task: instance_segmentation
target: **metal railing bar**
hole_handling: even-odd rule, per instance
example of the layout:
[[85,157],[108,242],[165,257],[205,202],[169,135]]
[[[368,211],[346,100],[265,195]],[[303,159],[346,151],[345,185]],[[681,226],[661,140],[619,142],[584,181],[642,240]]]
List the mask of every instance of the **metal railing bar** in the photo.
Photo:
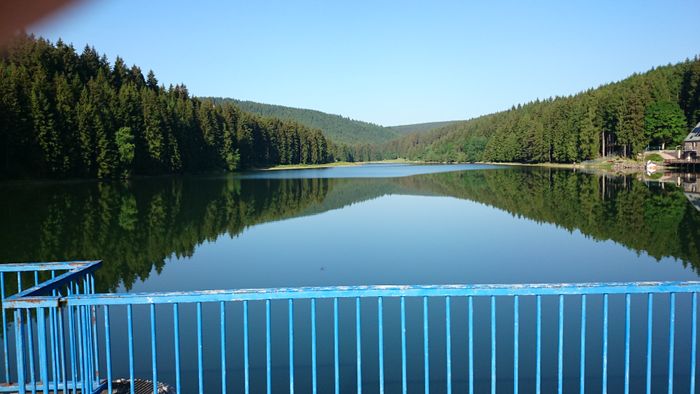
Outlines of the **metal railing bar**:
[[[129,364],[129,375],[130,381],[134,381],[134,347],[132,315],[132,305],[127,305],[127,322],[128,342]],[[130,393],[134,394],[134,385],[130,385]]]
[[[57,315],[57,308],[50,308],[49,313],[51,325],[50,326],[50,332],[52,360],[52,379],[54,386],[54,394],[58,394],[58,377],[60,373],[58,370],[59,366],[58,357],[58,338]],[[55,278],[55,270],[51,270],[51,279]],[[35,272],[35,283],[38,283],[38,272]],[[57,296],[58,292],[54,289],[52,292],[52,296]]]
[[468,339],[469,343],[468,347],[469,352],[468,356],[469,360],[469,393],[474,394],[474,341],[473,318],[473,297],[468,295]]
[[564,296],[560,294],[559,299],[559,308],[558,331],[558,365],[557,369],[558,389],[558,393],[562,394],[563,390],[563,365],[564,343],[564,311],[565,305]]
[[56,308],[49,308],[49,334],[51,354],[51,380],[53,383],[53,388],[54,394],[58,394],[57,382],[58,376],[58,370],[57,372],[58,364],[58,356],[57,341],[56,312]]
[[697,341],[697,293],[693,292],[692,296],[691,307],[691,340],[690,373],[690,388],[689,393],[695,393],[696,377],[696,363]]
[[[291,299],[361,298],[392,297],[479,296],[497,297],[501,296],[564,295],[586,295],[667,293],[671,292],[682,293],[700,291],[700,282],[649,282],[627,283],[620,283],[552,284],[501,285],[450,285],[428,286],[361,286],[313,287],[263,289],[203,290],[199,291],[146,293],[77,295],[66,297],[64,301],[69,305],[96,305],[171,303],[187,303],[225,301],[249,301]],[[13,300],[17,306],[23,302],[31,302],[31,296],[24,300]],[[27,307],[37,307],[33,304]]]
[[[334,345],[334,390],[335,394],[340,394],[340,377],[339,354],[339,339],[338,308],[338,299],[334,297],[333,302],[333,319],[334,339],[333,337]],[[293,300],[289,300],[291,307]]]
[[541,300],[541,296],[537,294],[536,299],[536,373],[536,384],[535,390],[537,394],[541,393],[541,328],[541,322],[542,320],[541,315],[542,309]]
[[[14,320],[15,322],[16,360],[18,366],[25,366],[24,359],[24,342],[23,337],[24,335],[22,327],[23,327],[22,320],[22,314],[20,310],[15,310],[14,314],[15,314]],[[25,373],[25,369],[22,367],[17,369],[17,377],[19,388],[19,394],[26,394],[25,380],[26,382]]]
[[[67,307],[68,322],[69,342],[70,351],[71,371],[72,382],[77,385],[77,378],[76,355],[75,337],[74,316],[74,307]],[[73,285],[71,282],[68,286],[68,295],[73,294]],[[73,394],[76,394],[76,389],[73,387]]]
[[513,374],[514,394],[518,394],[519,372],[519,296],[514,296],[514,304],[513,308],[514,312],[514,346],[513,363],[514,367]]
[[317,393],[317,352],[316,345],[317,347],[316,328],[316,301],[313,297],[310,302],[311,338],[311,358],[312,368],[311,366],[312,374],[312,393],[315,394]]
[[177,304],[173,304],[173,327],[174,349],[175,372],[176,386],[176,393],[179,394],[181,393],[181,386],[180,363],[180,346],[179,323],[179,304],[175,303]]
[[[267,394],[271,394],[272,390],[271,367],[271,309],[270,300],[265,300],[265,314],[266,352],[266,390]],[[312,299],[312,320],[315,319],[315,305]],[[315,351],[315,344],[313,344],[314,348]],[[315,325],[313,328],[315,332]],[[315,365],[313,369],[315,371]]]
[[429,353],[429,315],[428,300],[427,296],[423,296],[423,345],[424,367],[424,393],[428,394],[430,390],[430,376]]
[[243,301],[243,336],[244,358],[244,384],[245,394],[249,394],[250,390],[249,384],[250,384],[249,373],[250,375],[249,366],[249,352],[248,329],[248,301]]
[[446,383],[447,385],[446,390],[448,394],[452,394],[452,368],[451,345],[451,317],[450,298],[449,296],[445,298],[445,339],[446,361]]
[[676,294],[672,292],[669,296],[669,300],[670,304],[669,309],[669,332],[668,355],[668,393],[673,394],[673,379],[674,367],[675,333],[675,306]]
[[27,308],[26,313],[26,322],[27,334],[27,345],[29,376],[30,382],[32,382],[32,394],[36,393],[36,387],[34,353],[33,348],[34,350],[33,325],[31,315],[31,310]]
[[401,331],[401,365],[402,393],[405,394],[407,393],[407,386],[406,345],[406,318],[405,297],[400,297],[400,309]]
[[[294,302],[291,298],[288,301],[288,319],[289,351],[289,393],[292,394],[294,393]],[[335,333],[337,334],[337,325],[336,323],[336,328]],[[337,313],[335,316],[337,317]],[[337,341],[337,335],[336,336]]]
[[[94,374],[91,379],[99,379],[100,374],[99,371],[99,353],[98,338],[97,323],[96,308],[93,304],[88,311],[92,327],[92,331],[91,342],[93,342],[93,353],[91,356],[94,361],[94,369],[92,370]],[[89,290],[91,294],[95,294],[95,288],[94,271],[90,271],[87,275],[86,278],[89,285]]]
[[361,346],[361,305],[360,298],[356,296],[355,300],[356,312],[356,365],[357,369],[356,373],[357,385],[357,393],[361,394],[362,390],[362,372],[361,353],[362,355]]
[[[39,361],[40,379],[44,383],[42,392],[45,394],[49,394],[49,381],[48,364],[46,342],[46,317],[44,308],[37,308],[37,339],[39,355]],[[33,386],[33,392],[37,389],[35,384]],[[32,383],[37,383],[36,382],[32,377]],[[30,353],[33,353],[33,349],[30,348]]]
[[111,338],[110,325],[109,306],[104,306],[104,319],[105,341],[105,354],[106,362],[107,384],[107,389],[108,393],[112,393],[112,373],[111,350]]
[[629,394],[630,386],[630,338],[631,322],[630,324],[631,314],[630,310],[631,304],[631,298],[630,294],[625,294],[625,333],[624,368],[624,393]]
[[198,391],[200,394],[204,394],[203,360],[203,343],[202,316],[202,303],[196,303],[196,309],[197,349],[197,360],[198,382]]
[[[10,383],[10,371],[9,356],[8,335],[3,335],[3,353],[4,369],[5,383]],[[5,287],[4,272],[0,272],[0,299],[4,304],[5,296]],[[6,328],[8,327],[6,313],[5,309],[3,307],[2,312],[2,319],[3,327]]]
[[39,271],[62,270],[71,270],[80,269],[92,264],[101,262],[101,260],[87,260],[85,261],[55,262],[37,262],[15,263],[6,263],[0,264],[0,272],[22,272]]
[[151,342],[151,352],[152,372],[153,392],[156,393],[158,392],[157,365],[157,350],[156,327],[156,317],[155,304],[150,304],[150,320]]
[[406,298],[401,296],[401,306],[400,304],[401,312],[401,393],[406,394],[408,388],[406,384],[407,377],[406,374]]
[[491,320],[490,318],[491,326],[491,393],[496,394],[497,373],[496,368],[496,327],[496,300],[495,296],[490,296],[491,312]]
[[647,297],[647,338],[646,361],[646,393],[649,394],[651,393],[652,372],[652,353],[653,321],[653,294],[649,293]]
[[61,372],[61,385],[62,383],[65,388],[67,384],[66,358],[65,339],[64,327],[65,323],[64,316],[62,307],[57,311],[59,324],[58,325],[58,334],[60,338],[59,345],[60,362]]
[[608,299],[609,298],[608,294],[604,294],[603,299],[603,316],[602,349],[602,393],[605,394],[607,393],[607,383],[608,375],[607,371],[608,357],[608,306],[609,302]]
[[221,301],[220,306],[220,338],[221,374],[221,390],[223,394],[227,393],[226,370],[226,331],[225,308],[225,303]]
[[581,297],[581,311],[580,334],[580,370],[579,374],[580,394],[585,394],[585,375],[586,353],[586,323],[587,319],[586,312],[586,296],[584,293]]
[[379,390],[380,394],[384,393],[385,386],[384,381],[384,347],[383,324],[383,301],[382,297],[377,297],[377,303],[378,335],[378,356],[379,378]]

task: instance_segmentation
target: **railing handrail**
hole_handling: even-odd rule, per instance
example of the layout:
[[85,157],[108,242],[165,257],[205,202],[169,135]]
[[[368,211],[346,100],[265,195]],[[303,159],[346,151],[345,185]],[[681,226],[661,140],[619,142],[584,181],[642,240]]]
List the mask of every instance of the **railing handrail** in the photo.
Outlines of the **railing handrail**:
[[[556,295],[635,294],[700,292],[700,281],[667,281],[665,282],[609,282],[575,283],[509,284],[437,285],[394,285],[348,286],[278,288],[216,290],[205,290],[180,292],[132,293],[115,293],[62,296],[60,302],[70,306],[96,305],[161,304],[236,301],[307,299],[396,297],[447,296],[503,296]],[[33,308],[44,302],[53,302],[45,297],[13,297],[6,299],[6,308]]]
[[[498,379],[497,342],[503,342],[497,333],[499,302],[512,298],[513,303],[506,306],[505,313],[512,313],[513,331],[512,349],[513,353],[513,379],[516,389],[520,381],[518,373],[521,334],[520,313],[526,311],[521,306],[519,296],[536,296],[534,313],[535,325],[536,389],[540,389],[543,312],[541,295],[558,299],[558,319],[547,321],[557,325],[557,383],[559,392],[563,392],[565,372],[565,331],[571,324],[564,312],[569,299],[574,298],[574,314],[580,314],[579,333],[580,381],[581,392],[589,377],[585,370],[588,351],[586,346],[587,316],[601,312],[587,309],[587,294],[602,300],[602,367],[600,371],[603,393],[608,389],[610,317],[609,296],[624,296],[624,314],[613,315],[617,320],[625,319],[624,362],[625,390],[629,391],[632,330],[643,325],[631,323],[632,309],[634,295],[646,295],[646,392],[652,389],[652,353],[658,358],[658,351],[652,351],[654,341],[666,341],[668,345],[667,385],[670,393],[679,374],[674,367],[677,352],[676,337],[685,338],[676,333],[676,321],[677,293],[690,303],[691,310],[681,309],[691,315],[690,371],[696,371],[697,325],[697,299],[700,292],[700,281],[607,282],[575,283],[338,286],[185,291],[174,292],[94,294],[94,271],[101,265],[100,261],[71,263],[68,271],[5,299],[3,303],[3,325],[5,309],[14,308],[14,323],[17,384],[11,382],[8,367],[6,373],[7,387],[0,387],[0,392],[11,390],[23,393],[41,386],[44,391],[83,384],[81,390],[95,394],[112,388],[112,354],[110,306],[125,306],[130,380],[136,379],[133,306],[146,305],[150,315],[151,362],[153,390],[157,392],[159,363],[156,304],[171,305],[175,371],[177,392],[181,392],[180,329],[179,304],[196,303],[197,376],[200,394],[205,392],[204,362],[203,304],[219,302],[219,323],[221,362],[220,371],[222,392],[226,392],[227,376],[226,341],[231,332],[227,331],[226,302],[242,302],[242,330],[245,388],[250,382],[249,328],[249,301],[263,301],[265,309],[266,388],[270,393],[273,372],[271,351],[273,347],[271,321],[283,321],[272,317],[272,301],[286,300],[289,307],[279,311],[288,321],[289,371],[290,393],[294,390],[295,300],[308,300],[313,393],[317,383],[317,300],[332,300],[334,310],[325,322],[333,321],[334,383],[337,393],[340,386],[339,299],[355,299],[355,333],[342,341],[355,343],[357,388],[367,383],[362,376],[363,349],[368,346],[362,339],[364,316],[361,308],[373,298],[376,302],[376,321],[377,342],[368,345],[378,347],[380,392],[384,387],[384,308],[384,299],[401,298],[391,309],[399,311],[401,328],[402,386],[405,393],[407,387],[406,350],[406,297],[422,302],[423,362],[423,383],[427,393],[431,379],[431,335],[436,335],[429,322],[443,316],[430,317],[430,298],[442,298],[444,311],[445,378],[449,393],[452,380],[452,299],[467,297],[468,379],[472,392],[474,381],[474,338],[481,338],[474,331],[474,297],[490,298],[490,319],[480,320],[484,327],[490,325],[490,337],[484,337],[484,341],[490,341],[491,393],[496,391]],[[668,319],[659,333],[654,310],[654,294],[668,295],[667,316],[662,308],[661,319]],[[98,313],[102,310],[104,331],[98,329]],[[105,380],[100,373],[103,350],[106,370]],[[695,372],[690,375],[690,391],[695,392]],[[8,346],[4,344],[5,366],[9,365]],[[39,375],[35,374],[35,361],[38,361]],[[54,267],[66,267],[60,263],[50,263]],[[33,339],[33,322],[38,340]],[[63,330],[67,330],[68,340],[66,344]],[[0,291],[4,278],[0,273]]]
[[41,271],[70,269],[69,271],[8,297],[3,300],[3,309],[18,308],[57,307],[61,301],[63,296],[50,294],[55,290],[59,289],[77,278],[91,273],[98,269],[102,263],[101,259],[100,260],[87,261],[63,263],[46,263],[46,268],[41,266],[41,264],[30,264],[28,265],[38,268],[33,271]]
[[63,270],[73,270],[83,268],[88,264],[92,263],[101,262],[101,260],[87,260],[83,261],[48,262],[36,262],[14,263],[4,263],[0,264],[0,272],[13,272],[11,273],[20,272],[40,271]]

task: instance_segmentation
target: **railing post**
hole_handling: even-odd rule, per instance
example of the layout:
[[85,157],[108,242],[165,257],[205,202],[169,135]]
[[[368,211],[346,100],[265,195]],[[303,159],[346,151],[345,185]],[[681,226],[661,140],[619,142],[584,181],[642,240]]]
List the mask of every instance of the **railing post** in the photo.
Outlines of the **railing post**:
[[607,383],[608,375],[607,371],[608,363],[608,301],[608,294],[603,294],[603,330],[602,337],[603,335],[602,344],[602,393],[605,394],[607,393]]
[[647,331],[646,364],[646,393],[649,394],[651,393],[652,372],[652,349],[653,327],[653,294],[648,292],[647,299]]
[[[48,368],[48,364],[46,344],[46,324],[45,320],[46,318],[44,308],[37,308],[37,339],[39,355],[39,362],[40,376],[43,386],[43,394],[49,394]],[[30,347],[30,352],[34,351]]]
[[[288,320],[289,364],[289,393],[294,394],[294,308],[293,299],[288,299]],[[335,320],[334,330],[335,336],[336,368],[337,371],[337,320]],[[337,318],[337,301],[336,299],[334,305],[335,309],[333,310],[336,312],[333,319]],[[336,378],[336,387],[338,387],[337,380],[337,375]]]
[[24,348],[22,315],[21,310],[15,309],[14,313],[15,315],[14,322],[15,320],[15,336],[16,348],[17,370],[17,382],[19,386],[19,394],[25,394],[26,390],[25,385],[26,381],[25,374]]
[[674,372],[675,329],[675,302],[676,296],[674,292],[671,292],[669,298],[670,305],[669,308],[669,335],[668,352],[669,356],[668,361],[668,393],[673,394],[673,390],[674,380],[673,376]]
[[580,394],[585,394],[585,374],[586,352],[586,295],[582,293],[581,298],[581,310],[580,337],[580,378],[579,376],[580,384]]
[[[10,372],[9,355],[8,336],[7,329],[8,327],[6,313],[5,309],[3,307],[2,312],[2,320],[4,333],[3,338],[3,354],[5,383],[10,383]],[[5,297],[5,293],[4,272],[0,272],[0,298],[4,303]]]
[[516,294],[514,297],[514,348],[513,352],[514,356],[513,364],[514,366],[513,376],[514,394],[518,394],[519,368],[519,298]]
[[105,305],[104,308],[104,319],[105,341],[105,350],[107,381],[107,392],[112,394],[112,375],[111,352],[111,338],[110,325],[109,306]]

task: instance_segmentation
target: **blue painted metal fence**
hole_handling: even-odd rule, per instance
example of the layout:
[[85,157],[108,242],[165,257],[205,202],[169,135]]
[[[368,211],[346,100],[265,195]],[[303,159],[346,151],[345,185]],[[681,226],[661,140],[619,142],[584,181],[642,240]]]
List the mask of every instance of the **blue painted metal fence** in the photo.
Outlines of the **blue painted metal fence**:
[[[321,317],[316,303],[329,303],[332,337],[320,346],[332,348],[332,392],[340,393],[345,378],[339,353],[354,341],[354,391],[386,391],[386,356],[401,361],[399,388],[406,394],[410,381],[420,379],[408,371],[407,332],[421,331],[422,337],[422,391],[428,393],[435,378],[444,381],[445,392],[451,393],[455,381],[465,381],[470,393],[475,393],[475,367],[489,369],[489,392],[496,393],[499,380],[505,375],[513,381],[512,392],[542,392],[543,326],[552,321],[543,321],[543,298],[556,303],[556,391],[564,392],[564,379],[578,380],[577,392],[608,392],[610,322],[624,325],[623,384],[625,394],[630,392],[631,337],[634,329],[645,335],[645,392],[652,393],[652,380],[658,384],[659,371],[654,375],[651,364],[654,358],[666,359],[665,388],[671,394],[679,377],[674,371],[678,346],[690,348],[684,384],[694,394],[696,386],[697,300],[700,282],[664,282],[502,285],[371,286],[222,290],[161,293],[95,294],[93,273],[101,265],[99,261],[68,263],[0,264],[0,290],[3,306],[3,372],[5,383],[0,388],[0,392],[81,392],[98,393],[105,389],[111,392],[115,359],[127,360],[129,378],[136,379],[135,362],[149,354],[154,388],[163,364],[171,365],[175,375],[173,385],[182,393],[181,327],[195,324],[197,390],[201,393],[214,391],[231,392],[226,341],[242,341],[243,392],[272,392],[273,381],[282,377],[273,376],[272,303],[286,303],[284,316],[273,321],[286,321],[288,359],[284,376],[290,393],[298,391],[295,353],[310,352],[311,393],[319,392],[317,319]],[[251,388],[251,362],[249,308],[255,302],[264,308],[264,331],[265,387]],[[148,308],[150,335],[150,351],[134,346],[134,308]],[[300,349],[294,320],[300,306],[308,306],[310,336],[309,349]],[[488,303],[489,336],[477,337],[474,329],[477,319],[475,299]],[[354,333],[342,332],[339,323],[339,302],[354,302]],[[242,332],[234,336],[226,321],[227,306],[233,303],[242,305]],[[534,323],[534,354],[525,361],[521,355],[526,318]],[[600,330],[600,367],[593,371],[589,368],[592,330]],[[633,326],[631,320],[633,296],[646,304],[646,325]],[[388,315],[386,300],[397,299],[399,331],[389,332],[385,320]],[[205,348],[203,324],[218,324],[218,346]],[[215,379],[205,377],[204,358],[213,351],[220,355]],[[655,325],[667,326],[665,353],[654,353]],[[409,325],[406,305],[409,300],[421,304],[420,324]],[[439,318],[444,320],[444,333],[431,331],[430,313],[437,303],[442,310]],[[682,313],[689,324],[689,334],[682,344],[676,342],[677,319]],[[162,310],[164,304],[172,309],[172,325],[157,326],[157,305]],[[431,340],[438,339],[444,346],[438,370],[442,376],[438,378],[431,369],[436,363]],[[601,326],[590,327],[592,299],[602,303]],[[456,330],[456,300],[462,300],[466,309],[465,329]],[[163,359],[163,346],[158,346],[157,337],[166,334],[172,337],[172,358]],[[578,364],[574,376],[565,376],[565,355],[577,353]],[[668,316],[661,320],[654,315],[654,302],[660,298],[668,300]],[[180,321],[180,307],[187,304],[195,305],[196,322]],[[506,374],[497,357],[504,347],[510,348],[512,370]],[[400,338],[400,354],[386,354],[385,337]],[[610,316],[610,297],[624,297],[623,313]],[[112,319],[114,308],[126,308],[126,325],[115,327]],[[523,380],[520,370],[524,363],[535,363],[534,382]],[[497,333],[498,324],[512,324],[512,337],[505,344]],[[113,346],[114,330],[125,331],[128,339],[126,349]],[[490,355],[474,359],[475,343],[490,342]],[[376,326],[368,328],[362,309],[376,307]],[[204,321],[203,305],[218,304],[218,317]],[[376,380],[367,381],[367,359],[376,355]],[[466,353],[467,368],[457,370],[452,366],[457,353]],[[368,330],[374,330],[377,339],[369,356],[368,342],[363,340]],[[566,325],[565,313],[574,310],[579,318],[577,326]],[[689,307],[678,311],[676,297],[688,297]],[[565,338],[577,337],[580,345],[565,349]],[[600,377],[600,387],[586,387],[589,376]],[[456,348],[453,342],[464,337],[469,346]],[[522,306],[526,301],[534,303],[534,317],[525,313],[533,310]],[[510,317],[506,323],[501,318],[505,304]],[[34,287],[21,286],[32,278]],[[8,283],[17,289],[11,295]]]

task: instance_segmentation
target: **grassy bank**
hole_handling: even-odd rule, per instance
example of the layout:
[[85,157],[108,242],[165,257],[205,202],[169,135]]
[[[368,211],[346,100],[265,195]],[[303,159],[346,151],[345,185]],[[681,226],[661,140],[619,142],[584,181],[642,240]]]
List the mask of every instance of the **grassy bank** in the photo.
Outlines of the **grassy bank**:
[[374,161],[360,162],[353,162],[339,161],[330,163],[314,164],[298,164],[280,165],[272,167],[259,169],[262,170],[268,171],[283,170],[308,169],[314,169],[338,167],[356,166],[366,164],[426,164],[428,163],[401,159],[393,159],[389,160]]

